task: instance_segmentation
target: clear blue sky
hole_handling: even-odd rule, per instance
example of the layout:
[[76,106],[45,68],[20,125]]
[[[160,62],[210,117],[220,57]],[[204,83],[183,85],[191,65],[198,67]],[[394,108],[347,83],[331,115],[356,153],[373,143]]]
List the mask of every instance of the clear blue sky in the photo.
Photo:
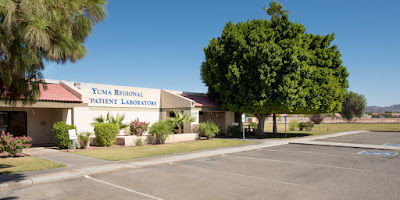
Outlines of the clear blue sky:
[[[200,65],[204,58],[203,48],[207,46],[210,39],[220,36],[224,26],[230,20],[234,23],[251,19],[270,18],[263,9],[271,1],[261,0],[203,0],[199,1],[177,0],[158,0],[132,1],[110,0],[107,8],[108,14],[107,20],[96,26],[91,37],[87,41],[86,46],[89,52],[86,58],[74,64],[59,65],[52,63],[48,63],[44,72],[44,78],[143,87],[200,92],[208,92],[206,88],[200,79]],[[400,104],[399,80],[400,66],[400,0],[392,0],[372,1],[368,0],[280,0],[290,12],[290,20],[304,24],[308,32],[316,34],[336,33],[336,41],[342,54],[342,59],[350,74],[349,80],[350,86],[349,90],[365,95],[369,105],[385,105]]]

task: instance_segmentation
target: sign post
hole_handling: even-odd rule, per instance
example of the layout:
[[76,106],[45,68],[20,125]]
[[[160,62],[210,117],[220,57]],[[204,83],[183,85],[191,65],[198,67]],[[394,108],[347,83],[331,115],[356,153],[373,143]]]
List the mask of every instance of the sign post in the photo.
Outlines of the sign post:
[[287,133],[286,126],[287,122],[286,124],[287,120],[287,116],[285,115],[284,117],[285,121],[285,136],[287,139]]
[[245,125],[244,127],[245,119],[245,114],[242,114],[242,121],[243,135],[243,142],[245,142]]
[[70,129],[69,131],[68,129],[69,139],[73,141],[74,152],[75,151],[76,153],[76,146],[75,142],[76,136],[76,130],[74,129]]

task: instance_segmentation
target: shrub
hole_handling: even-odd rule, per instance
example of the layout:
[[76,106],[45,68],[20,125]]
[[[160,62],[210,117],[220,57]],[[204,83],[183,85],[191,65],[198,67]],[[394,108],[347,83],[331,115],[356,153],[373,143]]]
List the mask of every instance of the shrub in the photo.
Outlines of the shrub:
[[209,140],[211,137],[215,137],[218,133],[220,131],[216,124],[213,122],[210,121],[206,122],[200,123],[199,129],[202,136],[206,136]]
[[169,121],[159,121],[153,124],[152,125],[149,130],[149,134],[152,136],[155,143],[164,144],[169,135],[174,134],[174,124]]
[[80,144],[81,148],[85,148],[89,147],[90,143],[90,138],[91,132],[84,132],[80,133],[77,137],[78,137],[78,140]]
[[307,131],[311,131],[314,126],[314,124],[309,121],[307,122],[300,122],[298,125],[300,131],[302,131],[304,129]]
[[127,127],[128,127],[128,125],[121,122],[125,119],[125,115],[121,115],[121,117],[118,113],[115,118],[108,112],[105,118],[101,114],[99,117],[95,117],[93,123],[90,124],[93,126],[95,126],[95,124],[104,123],[110,123],[115,124],[117,125],[119,130],[123,129]]
[[295,131],[298,126],[298,124],[297,120],[291,120],[289,123],[289,130],[291,131]]
[[98,123],[100,124],[95,124],[95,125],[94,129],[98,144],[101,146],[112,146],[114,143],[119,130],[118,125],[111,123]]
[[143,144],[142,139],[138,138],[135,140],[135,146],[142,146]]
[[310,121],[315,124],[319,124],[318,125],[323,122],[323,121],[325,117],[323,114],[314,114],[310,116]]
[[258,127],[258,123],[252,122],[249,124],[255,129],[259,128]]
[[200,128],[199,130],[200,124],[193,124],[192,127],[192,132],[195,133],[200,133]]
[[56,135],[57,141],[57,146],[61,149],[65,149],[69,148],[72,143],[72,139],[71,141],[69,138],[68,130],[72,129],[76,129],[77,128],[73,125],[69,125],[64,121],[60,121],[62,122],[58,122],[53,125],[53,131]]
[[239,137],[243,134],[242,133],[239,127],[234,126],[230,125],[231,126],[228,126],[227,134],[228,136]]
[[182,111],[178,110],[174,110],[174,113],[175,117],[170,118],[166,121],[170,121],[173,125],[178,127],[178,132],[179,134],[182,133],[182,129],[183,125],[188,124],[189,124],[195,121],[195,120],[191,114],[184,114]]
[[24,136],[20,137],[14,137],[9,133],[5,134],[5,132],[3,131],[1,132],[0,141],[0,153],[5,151],[9,153],[10,156],[16,156],[17,153],[21,153],[23,148],[28,148],[32,145],[28,143],[32,141],[32,138],[28,136],[29,137]]
[[131,135],[142,136],[148,129],[148,125],[149,127],[150,122],[140,122],[138,117],[136,120],[130,123],[130,133]]

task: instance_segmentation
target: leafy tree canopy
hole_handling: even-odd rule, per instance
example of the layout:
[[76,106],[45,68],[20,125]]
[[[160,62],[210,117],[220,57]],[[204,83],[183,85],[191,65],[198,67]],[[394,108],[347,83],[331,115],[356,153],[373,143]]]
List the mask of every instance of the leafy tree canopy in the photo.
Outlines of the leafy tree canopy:
[[228,22],[223,31],[221,37],[213,38],[209,43],[208,47],[204,48],[205,59],[201,67],[201,76],[203,81],[208,88],[208,95],[222,107],[234,112],[267,115],[274,113],[302,113],[306,114],[335,112],[341,108],[341,103],[346,93],[348,72],[342,64],[341,55],[336,45],[332,45],[334,34],[324,36],[307,33],[303,25],[289,21],[288,16],[284,14],[273,18],[269,21],[260,19],[235,24]]
[[364,95],[360,95],[351,91],[347,93],[342,105],[340,113],[343,119],[344,119],[348,122],[351,122],[354,118],[358,118],[362,117],[366,106],[366,99]]
[[41,72],[44,68],[44,63],[47,61],[59,63],[74,62],[82,58],[87,54],[87,50],[83,44],[90,35],[94,25],[104,20],[106,16],[105,8],[107,3],[107,0],[0,0],[0,64],[1,68],[0,75],[0,96],[1,100],[10,103],[17,101],[27,102],[32,103],[39,97],[39,87],[43,82]]

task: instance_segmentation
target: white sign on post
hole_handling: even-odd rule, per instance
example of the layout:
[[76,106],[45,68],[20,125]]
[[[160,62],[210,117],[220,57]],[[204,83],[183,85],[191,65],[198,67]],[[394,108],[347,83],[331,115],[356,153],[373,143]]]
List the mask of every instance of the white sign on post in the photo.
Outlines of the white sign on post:
[[75,140],[77,136],[76,135],[76,130],[75,129],[71,129],[69,130],[68,131],[70,141],[71,140]]
[[245,114],[242,114],[242,121],[243,135],[243,143],[245,140],[245,130],[244,125],[246,117]]

